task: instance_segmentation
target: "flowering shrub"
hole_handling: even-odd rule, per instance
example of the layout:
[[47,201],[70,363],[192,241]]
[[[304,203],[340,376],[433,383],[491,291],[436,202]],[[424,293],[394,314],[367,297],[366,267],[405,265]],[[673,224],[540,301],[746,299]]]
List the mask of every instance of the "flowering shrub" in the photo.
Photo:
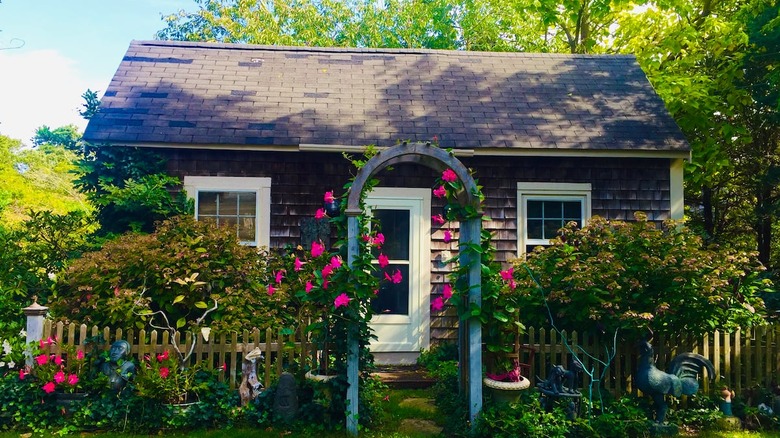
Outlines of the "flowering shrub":
[[18,376],[20,380],[31,378],[37,379],[40,383],[41,390],[48,395],[54,392],[72,393],[82,390],[83,383],[90,371],[90,367],[83,350],[70,346],[61,346],[62,351],[60,355],[51,354],[49,347],[56,344],[57,340],[53,338],[39,341],[38,349],[33,354],[34,366],[20,368]]
[[134,384],[140,396],[157,400],[166,403],[174,404],[195,401],[189,398],[193,396],[197,399],[208,387],[207,382],[196,379],[196,374],[202,371],[200,364],[187,367],[181,365],[176,354],[172,354],[166,349],[164,352],[153,356],[146,355],[140,366]]

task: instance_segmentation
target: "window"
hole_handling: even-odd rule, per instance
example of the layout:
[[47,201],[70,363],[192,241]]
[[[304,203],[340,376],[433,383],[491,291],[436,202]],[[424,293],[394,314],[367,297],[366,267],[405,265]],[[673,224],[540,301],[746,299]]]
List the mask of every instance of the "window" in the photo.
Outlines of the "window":
[[557,231],[569,222],[573,221],[582,227],[590,217],[590,207],[591,185],[587,183],[518,183],[518,232],[519,242],[518,246],[520,254],[532,251],[534,247],[539,246],[549,245],[549,240],[557,235]]
[[236,177],[206,177],[184,176],[184,188],[188,195],[195,203],[195,215],[198,220],[208,219],[213,220],[220,226],[228,226],[235,227],[237,235],[242,244],[253,246],[268,246],[270,242],[270,190],[271,182],[270,178]]

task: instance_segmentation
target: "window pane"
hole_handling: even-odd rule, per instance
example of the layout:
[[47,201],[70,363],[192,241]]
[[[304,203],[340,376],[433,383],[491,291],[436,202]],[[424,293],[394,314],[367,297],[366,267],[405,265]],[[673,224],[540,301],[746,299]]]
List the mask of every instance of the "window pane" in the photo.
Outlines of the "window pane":
[[580,220],[582,215],[581,208],[581,202],[577,201],[565,201],[564,204],[564,217],[567,221],[574,220]]
[[542,218],[543,205],[543,201],[538,201],[528,200],[527,203],[527,210],[528,210],[527,214],[528,218]]
[[531,239],[540,239],[544,238],[543,235],[543,231],[542,220],[527,220],[527,237]]
[[217,210],[217,192],[198,192],[198,213],[199,217],[202,215],[212,215],[216,214]]
[[560,219],[550,220],[549,219],[544,221],[544,238],[549,239],[553,238],[557,236],[557,232],[562,226],[562,222]]
[[372,308],[377,315],[387,315],[391,314],[398,315],[408,315],[409,311],[409,266],[391,264],[378,273],[384,278],[384,271],[391,275],[400,269],[404,280],[397,284],[384,280],[378,293],[371,301]]
[[378,209],[373,211],[374,216],[378,221],[380,225],[380,229],[385,238],[385,242],[382,247],[382,251],[386,256],[392,260],[409,260],[410,216],[410,210],[404,210]]
[[237,226],[237,217],[233,216],[219,216],[218,219],[218,225],[221,227],[231,227],[235,229]]
[[544,218],[562,218],[562,203],[559,201],[544,201]]
[[239,240],[244,241],[255,241],[255,229],[256,231],[255,223],[255,219],[251,217],[241,217],[239,223],[238,236]]
[[254,216],[256,212],[256,193],[246,192],[244,193],[239,193],[238,197],[239,203],[239,215],[245,215]]
[[218,200],[218,212],[217,212],[220,216],[225,215],[237,215],[238,207],[238,193],[234,192],[220,192]]

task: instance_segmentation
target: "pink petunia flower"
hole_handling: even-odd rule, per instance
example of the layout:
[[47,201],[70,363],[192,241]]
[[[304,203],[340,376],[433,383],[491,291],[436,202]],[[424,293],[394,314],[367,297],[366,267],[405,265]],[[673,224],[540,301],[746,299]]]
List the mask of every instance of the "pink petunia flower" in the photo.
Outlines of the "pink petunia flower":
[[312,257],[318,257],[324,253],[325,248],[324,244],[317,242],[312,242],[311,253]]
[[449,284],[445,284],[443,288],[442,294],[444,299],[447,300],[451,298],[453,294],[452,286]]
[[513,267],[508,268],[510,269],[499,271],[499,273],[501,277],[504,281],[508,281],[512,279],[513,277]]
[[159,370],[159,375],[163,378],[167,378],[169,375],[170,370],[166,367],[161,367]]
[[509,286],[511,290],[512,290],[516,289],[516,283],[514,279],[510,279],[508,283]]
[[386,272],[384,272],[384,279],[388,281],[388,282],[392,282],[392,279],[390,275]]
[[277,284],[281,283],[284,277],[284,271],[282,270],[275,272],[275,280]]
[[449,230],[445,230],[443,239],[445,243],[449,243],[452,239],[452,232]]
[[83,350],[78,350],[76,354],[76,359],[79,360],[83,360],[85,356]]
[[53,378],[55,382],[59,384],[64,382],[66,379],[65,373],[61,370],[54,374]]
[[392,282],[396,284],[402,283],[401,282],[403,278],[400,270],[396,270],[392,277]]
[[342,260],[341,258],[337,256],[333,256],[330,261],[330,264],[334,270],[340,268],[342,265]]
[[442,180],[446,181],[447,182],[455,182],[457,179],[457,174],[451,169],[446,169],[442,174]]
[[437,215],[435,215],[431,216],[433,222],[440,225],[445,223],[446,221],[441,213]]
[[337,308],[348,305],[348,304],[351,299],[347,295],[346,293],[342,293],[334,300],[334,304],[335,308]]
[[46,365],[44,364],[48,363],[49,359],[48,355],[44,354],[41,354],[35,358],[36,362],[39,366]]
[[310,293],[313,288],[313,285],[311,281],[309,281],[311,280],[307,281],[305,287],[305,291],[307,294]]
[[327,192],[325,192],[324,198],[324,202],[331,203],[335,202],[335,198],[332,190]]
[[362,235],[362,240],[367,243],[372,241],[372,237],[369,235]]
[[380,267],[380,268],[384,268],[389,265],[389,260],[387,256],[385,254],[381,253],[380,253],[378,257],[378,263]]
[[322,219],[326,217],[325,209],[321,208],[317,210],[315,214],[315,219]]
[[446,196],[446,188],[442,185],[437,188],[433,190],[433,192],[434,196],[438,198],[442,198]]
[[48,394],[49,394],[55,391],[55,383],[53,382],[47,382],[47,383],[43,385],[42,389]]
[[79,379],[77,375],[75,374],[70,374],[68,377],[67,382],[69,385],[74,386],[79,382]]
[[269,284],[267,290],[267,294],[270,296],[272,296],[274,293],[276,289],[272,286],[274,285]]
[[297,257],[295,259],[294,266],[294,270],[297,272],[301,270],[303,266],[303,262]]
[[436,311],[437,312],[442,310],[444,306],[444,302],[443,298],[440,296],[434,299],[431,304],[432,311]]

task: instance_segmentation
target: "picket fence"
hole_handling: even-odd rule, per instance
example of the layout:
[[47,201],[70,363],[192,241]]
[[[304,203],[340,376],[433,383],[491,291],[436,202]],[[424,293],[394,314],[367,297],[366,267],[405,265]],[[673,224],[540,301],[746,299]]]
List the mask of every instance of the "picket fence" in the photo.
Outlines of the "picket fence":
[[[712,383],[704,378],[703,391],[726,385],[739,392],[756,386],[765,386],[779,382],[778,369],[780,354],[780,325],[768,325],[726,333],[715,332],[698,339],[689,338],[675,339],[673,343],[661,337],[653,339],[658,368],[663,370],[676,354],[687,351],[699,353],[711,360],[716,372]],[[638,350],[636,343],[622,342],[613,348],[613,338],[573,332],[560,334],[550,330],[529,328],[520,336],[521,343],[535,350],[530,376],[532,382],[545,377],[551,365],[560,364],[569,367],[572,351],[584,363],[585,368],[600,387],[616,395],[636,392],[633,382],[633,373],[637,366]],[[259,360],[258,372],[267,388],[290,364],[297,364],[300,369],[312,364],[319,354],[300,329],[269,329],[213,334],[206,340],[199,335],[191,359],[192,364],[201,362],[208,368],[225,368],[219,377],[235,389],[241,380],[241,364],[245,354],[257,348],[263,350],[263,358]],[[59,342],[52,352],[58,355],[63,344],[83,349],[83,343],[87,338],[101,335],[106,342],[105,349],[114,341],[122,339],[130,342],[132,355],[138,360],[173,349],[169,333],[165,331],[128,330],[92,327],[45,320],[43,330],[44,339],[56,336]],[[192,333],[186,333],[182,342],[180,333],[175,336],[181,351],[188,351],[193,342]],[[583,382],[586,387],[592,382],[586,375]],[[614,350],[614,354],[608,367],[604,365]]]

